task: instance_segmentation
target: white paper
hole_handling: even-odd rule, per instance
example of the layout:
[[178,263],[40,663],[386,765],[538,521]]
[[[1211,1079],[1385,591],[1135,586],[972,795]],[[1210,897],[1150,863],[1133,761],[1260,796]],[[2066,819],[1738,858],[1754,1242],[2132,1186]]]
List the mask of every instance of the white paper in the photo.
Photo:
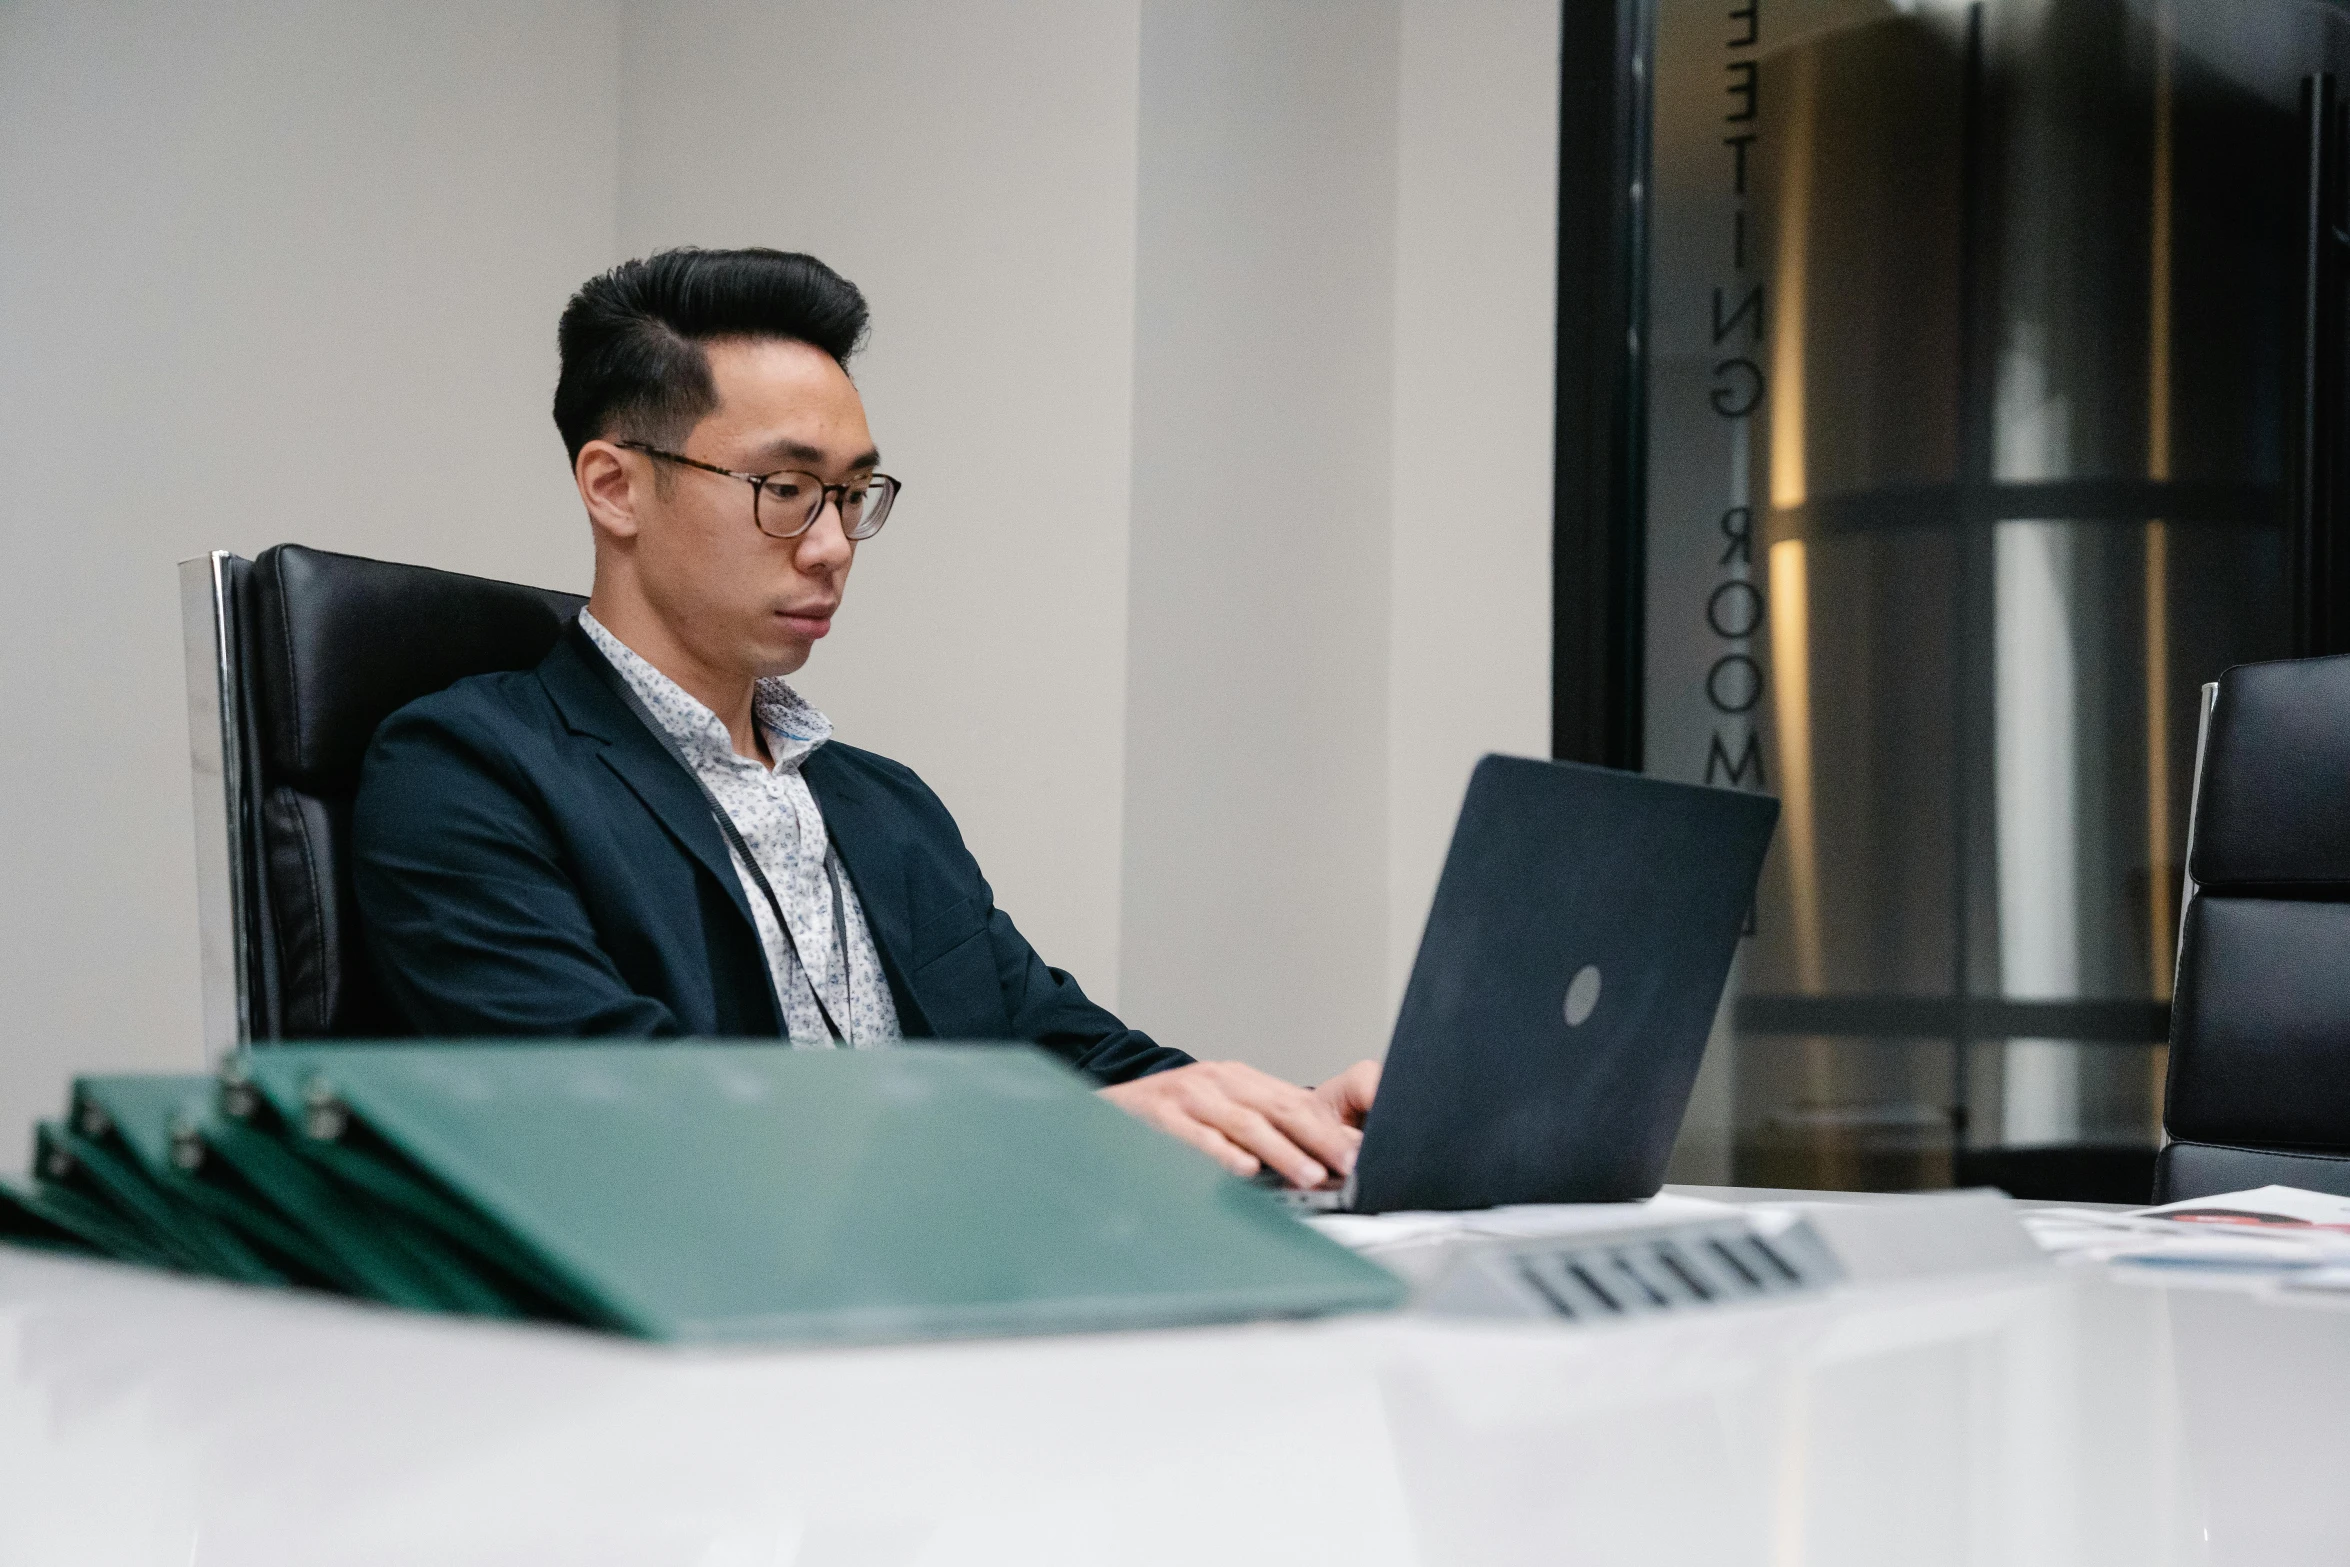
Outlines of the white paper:
[[2297,1294],[2314,1294],[2350,1296],[2350,1266],[2330,1266],[2299,1272],[2281,1283],[2280,1290]]
[[2140,1217],[2162,1216],[2175,1221],[2198,1215],[2207,1216],[2209,1222],[2260,1226],[2319,1226],[2350,1234],[2350,1198],[2280,1185],[2269,1185],[2261,1188],[2181,1201],[2137,1211]]
[[1736,1216],[1747,1210],[1718,1201],[1662,1193],[1644,1202],[1516,1205],[1464,1212],[1407,1211],[1375,1215],[1331,1214],[1309,1216],[1306,1221],[1329,1237],[1366,1254],[1393,1246],[1462,1237],[1493,1238],[1531,1238],[1598,1232],[1654,1223]]
[[2253,1281],[2331,1267],[2350,1268],[2350,1198],[2274,1185],[2118,1213],[2058,1208],[2026,1213],[2024,1222],[2042,1248],[2066,1261],[2093,1261],[2135,1267],[2243,1274]]

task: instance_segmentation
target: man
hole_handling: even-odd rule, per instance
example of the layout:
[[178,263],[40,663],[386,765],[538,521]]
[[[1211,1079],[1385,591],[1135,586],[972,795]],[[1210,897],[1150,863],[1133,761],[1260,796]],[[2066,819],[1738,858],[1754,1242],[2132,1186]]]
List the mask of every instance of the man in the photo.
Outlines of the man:
[[374,737],[353,816],[356,892],[370,952],[386,990],[416,1029],[440,1036],[784,1035],[801,1044],[864,1048],[906,1037],[1034,1040],[1097,1081],[1112,1102],[1248,1175],[1265,1166],[1303,1187],[1349,1171],[1378,1076],[1369,1061],[1308,1092],[1235,1062],[1200,1063],[1125,1026],[1035,953],[1000,909],[944,805],[904,766],[832,740],[829,722],[787,685],[837,614],[858,546],[880,530],[896,497],[845,366],[865,334],[867,307],[857,288],[811,257],[764,250],[675,250],[616,268],[583,286],[562,315],[555,415],[594,534],[594,580],[589,605],[536,670],[472,678],[400,710]]

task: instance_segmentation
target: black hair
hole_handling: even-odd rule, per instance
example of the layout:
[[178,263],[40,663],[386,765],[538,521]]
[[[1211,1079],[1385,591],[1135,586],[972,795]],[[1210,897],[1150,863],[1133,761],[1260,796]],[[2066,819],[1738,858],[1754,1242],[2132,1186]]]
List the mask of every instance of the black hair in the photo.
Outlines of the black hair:
[[558,331],[560,370],[552,412],[572,460],[588,441],[613,433],[673,445],[718,403],[702,344],[732,336],[806,341],[844,366],[865,337],[869,309],[856,286],[810,255],[762,248],[715,250],[683,247],[621,264],[582,285],[563,310]]

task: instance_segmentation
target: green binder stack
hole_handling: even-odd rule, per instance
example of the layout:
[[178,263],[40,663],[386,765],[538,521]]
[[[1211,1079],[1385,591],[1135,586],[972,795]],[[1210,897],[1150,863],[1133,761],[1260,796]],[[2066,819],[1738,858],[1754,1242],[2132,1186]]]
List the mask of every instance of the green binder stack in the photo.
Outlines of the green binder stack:
[[1026,1046],[913,1046],[874,1051],[806,1051],[761,1044],[484,1044],[276,1046],[231,1057],[219,1077],[84,1077],[66,1119],[38,1128],[32,1181],[0,1185],[0,1238],[256,1284],[321,1290],[427,1311],[564,1322],[680,1342],[837,1342],[1142,1328],[1386,1308],[1401,1302],[1403,1283],[1295,1221],[1279,1203],[1096,1098],[1081,1079]]

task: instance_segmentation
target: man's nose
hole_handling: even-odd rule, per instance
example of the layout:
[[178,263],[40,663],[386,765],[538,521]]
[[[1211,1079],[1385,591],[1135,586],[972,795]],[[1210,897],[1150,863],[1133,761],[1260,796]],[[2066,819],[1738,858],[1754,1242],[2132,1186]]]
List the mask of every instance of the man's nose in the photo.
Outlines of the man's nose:
[[828,494],[817,517],[800,537],[796,560],[802,571],[833,570],[845,566],[853,556],[853,545],[846,535],[836,497]]

